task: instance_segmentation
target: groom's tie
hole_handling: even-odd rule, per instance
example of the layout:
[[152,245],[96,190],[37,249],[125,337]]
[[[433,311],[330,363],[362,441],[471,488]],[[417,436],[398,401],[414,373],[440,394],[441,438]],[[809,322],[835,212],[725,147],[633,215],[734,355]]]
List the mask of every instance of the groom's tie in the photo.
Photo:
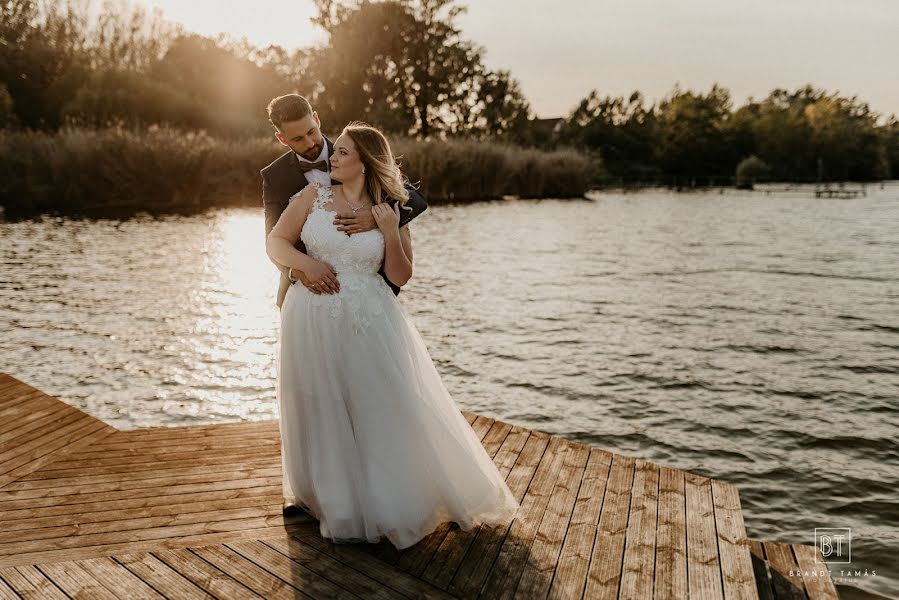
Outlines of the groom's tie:
[[324,160],[311,163],[303,161],[298,161],[301,172],[305,173],[312,170],[320,170],[326,172],[328,171],[328,163],[325,159]]

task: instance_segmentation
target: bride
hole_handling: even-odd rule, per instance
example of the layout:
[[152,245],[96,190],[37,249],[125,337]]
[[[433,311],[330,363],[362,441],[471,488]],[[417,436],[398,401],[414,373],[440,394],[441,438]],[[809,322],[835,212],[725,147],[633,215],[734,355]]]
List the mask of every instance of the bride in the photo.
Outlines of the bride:
[[[352,122],[335,141],[330,174],[341,186],[310,185],[294,197],[267,238],[266,251],[275,262],[300,270],[326,294],[317,294],[298,284],[290,287],[282,307],[279,343],[277,394],[280,403],[284,504],[304,508],[319,520],[322,537],[338,542],[389,540],[398,549],[410,547],[445,522],[455,522],[466,532],[479,523],[508,523],[520,507],[501,475],[441,381],[423,341],[397,297],[378,272],[382,265],[391,282],[401,287],[413,274],[412,243],[408,225],[397,226],[409,192],[387,141],[378,129]],[[335,229],[333,215],[343,209],[372,211],[378,228],[350,236]],[[300,238],[305,243],[306,255],[293,247]]]

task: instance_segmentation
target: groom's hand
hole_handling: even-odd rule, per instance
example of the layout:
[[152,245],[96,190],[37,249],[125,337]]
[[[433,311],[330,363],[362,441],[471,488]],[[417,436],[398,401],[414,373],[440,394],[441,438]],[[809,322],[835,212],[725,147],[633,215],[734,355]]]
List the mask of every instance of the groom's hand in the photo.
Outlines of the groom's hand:
[[349,211],[344,211],[338,212],[335,218],[334,223],[339,231],[349,234],[360,233],[375,229],[377,224],[371,210],[362,210],[356,213]]

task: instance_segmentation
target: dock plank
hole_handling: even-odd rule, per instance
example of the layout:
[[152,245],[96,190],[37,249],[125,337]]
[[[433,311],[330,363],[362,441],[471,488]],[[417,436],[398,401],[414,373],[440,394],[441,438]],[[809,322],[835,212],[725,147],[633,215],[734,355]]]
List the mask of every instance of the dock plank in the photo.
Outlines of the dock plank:
[[264,598],[239,581],[225,573],[185,548],[180,549],[154,551],[152,554],[166,565],[194,583],[194,584],[217,598],[254,599]]
[[[446,600],[455,597],[432,585],[374,557],[362,549],[346,544],[337,544],[321,539],[317,524],[307,524],[297,528],[297,530],[292,536],[301,542],[351,567],[382,584],[395,590],[404,596],[412,598],[434,598],[440,600]],[[284,552],[285,543],[282,535],[265,540],[265,543]]]
[[626,541],[623,559],[623,569],[619,594],[623,598],[644,598],[651,597],[653,593],[653,579],[655,566],[659,479],[660,475],[658,466],[639,459],[635,462],[634,478],[632,488],[631,503],[626,534]]
[[686,512],[685,478],[684,472],[661,466],[659,474],[659,509],[656,554],[655,597],[659,600],[677,600],[688,596]]
[[822,555],[816,547],[799,544],[790,544],[792,550],[798,566],[801,571],[806,592],[810,600],[838,600],[838,593],[829,575],[829,570]]
[[548,596],[552,599],[579,598],[583,595],[591,553],[594,544],[599,518],[613,457],[610,453],[591,447],[587,464],[575,502],[574,508],[552,584]]
[[0,491],[20,478],[63,456],[74,449],[95,443],[116,432],[113,428],[83,412],[30,386],[10,378],[3,380],[4,385],[0,389],[0,414]]
[[774,541],[767,541],[763,544],[770,571],[772,586],[778,600],[803,600],[807,598],[803,581],[801,576],[798,572],[798,566],[795,561],[791,547],[787,544]]
[[572,444],[568,448],[560,471],[555,483],[526,560],[523,571],[514,594],[515,598],[527,599],[547,596],[551,585],[577,497],[586,469],[590,449],[585,446]]
[[0,575],[0,600],[18,600],[22,597],[17,593],[2,579],[2,575]]
[[632,487],[636,460],[620,455],[614,455],[610,471],[609,480],[588,568],[585,594],[585,598],[607,599],[611,600],[617,598],[621,576]]
[[182,600],[204,600],[212,596],[157,558],[149,553],[136,553],[116,556],[112,558],[149,585],[167,597]]
[[0,405],[0,447],[22,434],[43,425],[52,420],[61,416],[59,401],[40,392],[33,391],[20,398],[18,403],[14,405]]
[[20,597],[30,600],[34,599],[67,600],[68,596],[43,573],[34,566],[28,566],[0,569],[0,580],[4,580],[15,593],[14,599]]
[[78,564],[72,561],[43,564],[39,568],[46,576],[69,596],[73,598],[88,598],[102,600],[116,600],[115,594],[104,587]]
[[394,590],[304,543],[290,536],[269,539],[264,542],[256,541],[229,545],[239,553],[287,581],[298,581],[298,574],[306,571],[315,576],[327,581],[339,582],[341,588],[360,597],[373,600],[389,600],[404,596]]
[[721,568],[724,596],[728,600],[756,599],[757,593],[753,572],[751,556],[746,535],[738,492],[734,486],[717,480],[711,482]]
[[554,487],[568,453],[571,449],[571,443],[561,438],[552,437],[543,456],[521,504],[520,515],[512,523],[508,534],[501,545],[500,550],[482,590],[481,595],[488,598],[507,598],[512,597],[526,565],[526,561],[537,534],[537,530],[545,512]]
[[753,567],[753,573],[756,583],[756,589],[760,600],[775,600],[774,592],[770,582],[770,577],[765,556],[763,544],[759,541],[750,539],[749,544]]
[[103,557],[78,561],[78,565],[97,581],[118,596],[138,600],[154,600],[164,598],[159,593],[116,561],[109,557]]
[[272,574],[232,549],[221,545],[215,545],[189,549],[194,553],[233,578],[268,600],[290,600],[297,597],[311,598],[324,597],[346,600],[356,597],[332,583],[317,576],[308,577],[306,569],[297,568],[286,581]]
[[718,551],[717,537],[711,483],[710,479],[690,473],[685,473],[685,480],[687,539],[687,555],[688,587],[690,597],[713,599],[724,598],[721,580],[721,563]]

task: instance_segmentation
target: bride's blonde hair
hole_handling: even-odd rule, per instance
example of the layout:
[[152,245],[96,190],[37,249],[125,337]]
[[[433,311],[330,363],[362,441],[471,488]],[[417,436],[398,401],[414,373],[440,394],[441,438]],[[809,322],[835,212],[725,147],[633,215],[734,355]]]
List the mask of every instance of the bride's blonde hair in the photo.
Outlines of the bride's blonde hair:
[[342,133],[348,136],[353,142],[365,169],[364,173],[367,192],[372,199],[373,203],[378,204],[391,198],[399,202],[401,208],[405,210],[413,210],[405,205],[409,197],[409,193],[405,186],[407,179],[402,173],[388,142],[385,136],[377,129],[363,122],[355,121],[350,123],[344,128]]

